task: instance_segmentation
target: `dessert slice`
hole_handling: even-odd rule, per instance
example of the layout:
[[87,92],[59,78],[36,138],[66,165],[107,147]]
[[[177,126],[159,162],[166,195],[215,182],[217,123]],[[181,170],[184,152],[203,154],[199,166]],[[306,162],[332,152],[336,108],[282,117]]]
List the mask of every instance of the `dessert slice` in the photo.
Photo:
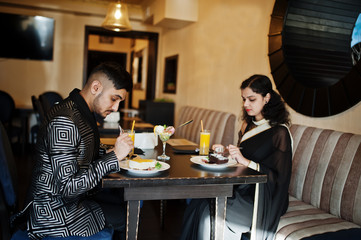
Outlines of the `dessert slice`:
[[228,160],[229,152],[227,148],[223,153],[210,153],[209,155],[209,159],[208,163],[211,164],[223,164],[228,163]]
[[129,168],[133,169],[146,170],[151,170],[155,168],[156,162],[155,160],[151,159],[131,159],[133,160],[129,160]]

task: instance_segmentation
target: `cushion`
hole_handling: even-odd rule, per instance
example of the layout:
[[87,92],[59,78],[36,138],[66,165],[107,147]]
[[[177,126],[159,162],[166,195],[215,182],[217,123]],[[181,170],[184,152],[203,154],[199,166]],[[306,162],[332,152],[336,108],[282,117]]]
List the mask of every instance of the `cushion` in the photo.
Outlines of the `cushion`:
[[325,234],[318,234],[310,237],[302,238],[302,240],[338,240],[342,239],[349,240],[360,240],[361,236],[361,230],[360,228],[356,228],[354,229],[340,230],[340,231],[324,233]]
[[16,204],[16,198],[15,189],[13,185],[13,181],[9,167],[8,162],[13,160],[8,158],[11,151],[10,143],[7,140],[7,136],[4,129],[2,125],[0,127],[0,181],[1,187],[0,189],[3,189],[3,191],[7,205],[10,206],[15,206]]
[[[360,229],[356,231],[361,231],[361,227],[353,223],[345,220],[313,206],[297,199],[293,197],[290,197],[289,207],[286,213],[282,216],[278,227],[276,237],[275,235],[275,240],[281,240],[285,239],[290,240],[297,240],[305,238],[316,235],[322,236],[324,233],[342,231],[340,230]],[[321,239],[329,239],[327,238],[318,238]],[[341,234],[339,233],[333,233],[336,234]]]

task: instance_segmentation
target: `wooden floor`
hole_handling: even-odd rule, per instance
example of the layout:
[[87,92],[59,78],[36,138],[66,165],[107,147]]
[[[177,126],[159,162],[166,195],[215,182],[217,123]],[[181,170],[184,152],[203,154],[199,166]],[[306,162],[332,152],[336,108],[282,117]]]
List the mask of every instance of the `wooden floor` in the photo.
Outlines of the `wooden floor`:
[[[138,240],[174,240],[178,239],[181,231],[181,224],[184,211],[186,204],[184,200],[167,200],[165,203],[164,226],[162,229],[160,222],[160,201],[144,201],[141,210],[139,223]],[[29,186],[31,177],[31,172],[34,164],[33,157],[33,147],[28,147],[25,153],[21,153],[15,146],[14,154],[17,165],[18,173],[18,181],[19,191],[18,193],[20,205],[22,204],[25,198],[27,190]]]

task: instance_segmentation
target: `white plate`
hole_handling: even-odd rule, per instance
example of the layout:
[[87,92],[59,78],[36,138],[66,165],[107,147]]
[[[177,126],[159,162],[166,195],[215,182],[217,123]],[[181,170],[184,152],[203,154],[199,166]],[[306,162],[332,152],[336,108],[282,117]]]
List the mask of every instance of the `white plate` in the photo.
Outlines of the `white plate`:
[[146,170],[132,169],[129,166],[129,160],[125,160],[120,162],[120,168],[128,171],[128,173],[135,175],[143,176],[155,174],[159,172],[161,172],[169,169],[170,167],[170,165],[164,162],[157,161],[156,160],[156,164],[158,162],[161,164],[161,168],[159,169]]
[[202,159],[207,159],[207,156],[195,156],[191,158],[190,161],[203,167],[211,169],[223,169],[233,165],[237,164],[237,161],[231,158],[228,159],[230,160],[226,163],[222,164],[210,164],[205,162],[204,163]]

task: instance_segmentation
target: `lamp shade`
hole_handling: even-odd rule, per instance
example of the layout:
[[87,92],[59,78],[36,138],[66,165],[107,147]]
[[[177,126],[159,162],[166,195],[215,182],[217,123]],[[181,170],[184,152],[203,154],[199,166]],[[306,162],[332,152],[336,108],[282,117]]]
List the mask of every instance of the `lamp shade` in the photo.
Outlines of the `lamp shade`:
[[107,29],[119,32],[120,31],[129,31],[132,29],[130,23],[128,15],[128,9],[126,4],[122,3],[122,5],[119,0],[118,2],[110,3],[105,20],[102,24],[102,28],[103,27]]

